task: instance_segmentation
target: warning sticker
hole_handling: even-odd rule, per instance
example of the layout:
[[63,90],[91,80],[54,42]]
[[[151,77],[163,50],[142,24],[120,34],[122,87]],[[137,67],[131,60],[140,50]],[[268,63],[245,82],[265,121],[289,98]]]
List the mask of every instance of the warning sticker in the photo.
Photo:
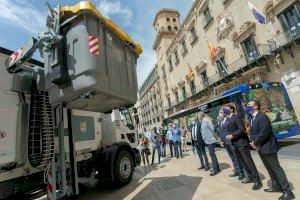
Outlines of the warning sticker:
[[85,122],[80,122],[80,129],[81,133],[86,133],[87,131],[87,123]]

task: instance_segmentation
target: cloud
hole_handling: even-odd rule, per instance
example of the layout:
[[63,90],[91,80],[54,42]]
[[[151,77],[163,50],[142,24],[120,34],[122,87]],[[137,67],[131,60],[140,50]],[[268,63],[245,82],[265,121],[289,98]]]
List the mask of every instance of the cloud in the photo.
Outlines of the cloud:
[[119,16],[122,21],[124,26],[129,26],[131,23],[133,17],[133,13],[131,9],[128,7],[123,6],[120,1],[115,1],[115,2],[104,0],[105,1],[101,1],[98,8],[101,13],[107,17],[110,18],[113,16]]
[[6,0],[2,0],[0,4],[0,11],[1,9],[0,15],[1,23],[4,23],[8,25],[13,26],[24,29],[26,31],[30,33],[37,33],[43,30],[45,25],[45,18],[46,14],[44,14],[37,9],[32,6],[28,1],[23,3],[20,3],[20,1]]

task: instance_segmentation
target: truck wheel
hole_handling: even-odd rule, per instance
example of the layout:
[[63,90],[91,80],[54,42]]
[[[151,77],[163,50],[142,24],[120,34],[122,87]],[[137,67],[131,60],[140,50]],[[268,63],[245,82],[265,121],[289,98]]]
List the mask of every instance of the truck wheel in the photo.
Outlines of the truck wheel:
[[131,181],[133,174],[134,167],[132,155],[127,151],[123,150],[119,152],[116,158],[115,164],[114,167],[115,181],[118,186],[122,186],[127,184]]

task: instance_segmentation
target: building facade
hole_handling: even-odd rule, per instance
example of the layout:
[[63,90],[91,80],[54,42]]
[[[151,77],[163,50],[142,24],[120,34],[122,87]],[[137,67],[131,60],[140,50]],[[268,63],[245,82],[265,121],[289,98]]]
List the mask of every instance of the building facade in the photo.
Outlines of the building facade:
[[161,127],[162,123],[163,113],[163,100],[161,94],[161,88],[159,80],[159,76],[157,70],[157,65],[155,65],[153,69],[150,73],[145,81],[142,85],[139,90],[138,95],[139,96],[137,104],[134,106],[136,107],[138,112],[138,116],[140,117],[140,122],[138,126],[137,125],[138,130],[140,133],[149,131],[153,129],[157,130]]
[[[252,84],[264,82],[281,82],[285,85],[298,118],[300,122],[300,49],[298,45],[300,37],[300,4],[298,0],[275,0],[271,1],[251,0],[258,10],[266,16],[266,24],[260,24],[255,18],[246,1],[224,0],[217,1],[209,0],[195,0],[185,19],[180,23],[180,14],[174,9],[160,9],[156,15],[153,25],[157,34],[153,46],[157,56],[157,65],[158,81],[162,87],[161,94],[163,100],[164,118],[176,112],[195,106],[220,96],[222,92],[242,84]],[[209,54],[209,44],[216,50],[212,58]]]

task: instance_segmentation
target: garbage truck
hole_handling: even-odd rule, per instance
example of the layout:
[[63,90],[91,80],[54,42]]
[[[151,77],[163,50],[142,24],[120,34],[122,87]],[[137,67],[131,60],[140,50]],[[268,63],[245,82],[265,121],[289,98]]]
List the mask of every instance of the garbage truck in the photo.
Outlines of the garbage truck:
[[[47,2],[48,13],[45,30],[40,33],[38,38],[31,38],[18,50],[14,52],[0,47],[0,200],[15,195],[33,195],[45,189],[49,199],[58,199],[68,197],[73,197],[79,194],[78,183],[94,179],[109,180],[119,187],[129,183],[132,179],[134,168],[139,165],[141,160],[137,146],[139,139],[133,124],[138,122],[137,112],[128,112],[130,108],[134,105],[137,99],[137,81],[136,68],[137,60],[142,51],[142,47],[113,22],[102,15],[93,4],[87,1],[83,1],[73,6],[62,6],[58,4],[54,9]],[[37,61],[31,57],[38,51],[44,62]]]

